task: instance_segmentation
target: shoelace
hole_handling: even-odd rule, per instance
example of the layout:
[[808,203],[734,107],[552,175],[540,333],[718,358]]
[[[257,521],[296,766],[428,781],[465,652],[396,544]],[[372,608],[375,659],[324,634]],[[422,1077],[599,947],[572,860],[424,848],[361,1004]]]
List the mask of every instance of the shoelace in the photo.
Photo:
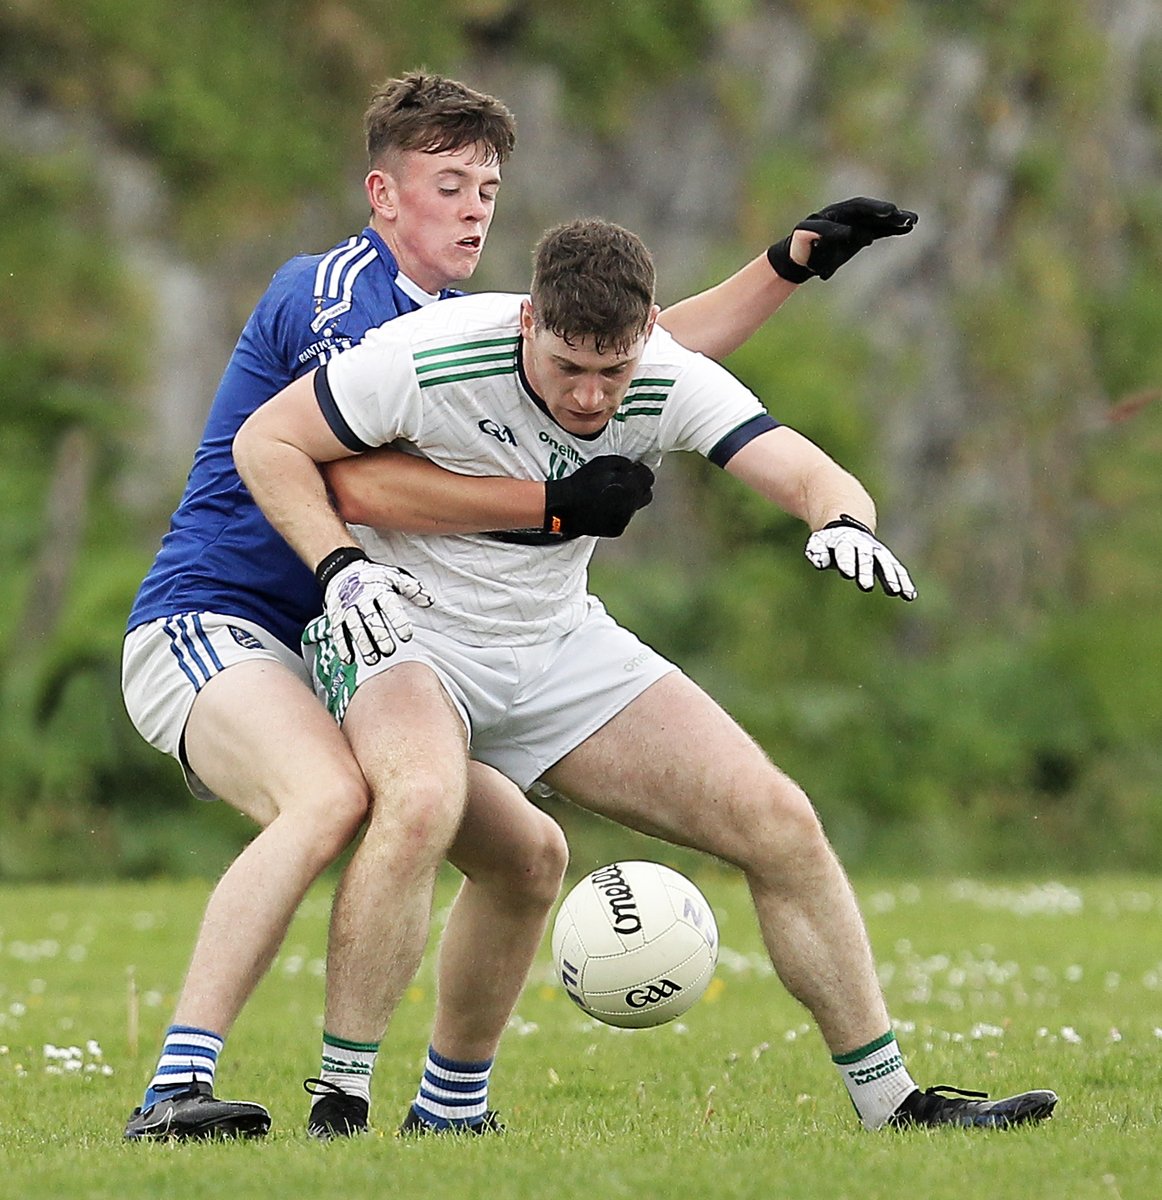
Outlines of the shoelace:
[[308,1094],[313,1096],[330,1093],[349,1099],[356,1099],[333,1082],[316,1077],[303,1080],[303,1088]]
[[955,1096],[975,1100],[988,1100],[988,1092],[968,1090],[949,1085],[935,1085],[924,1090],[921,1094],[934,1096],[943,1095]]

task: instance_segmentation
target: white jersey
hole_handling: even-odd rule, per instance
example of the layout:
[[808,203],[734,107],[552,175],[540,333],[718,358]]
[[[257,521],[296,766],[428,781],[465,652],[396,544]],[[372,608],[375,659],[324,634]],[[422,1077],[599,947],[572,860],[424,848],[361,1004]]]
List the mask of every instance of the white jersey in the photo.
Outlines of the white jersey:
[[[598,435],[577,436],[560,427],[531,388],[520,364],[520,295],[483,294],[448,300],[368,332],[363,342],[326,365],[315,379],[320,406],[336,435],[352,450],[396,443],[451,471],[474,476],[504,476],[541,481],[561,477],[599,455],[618,454],[655,468],[665,452],[676,450],[696,451],[722,464],[747,441],[775,425],[755,395],[718,364],[680,346],[660,327],[650,336],[620,409]],[[410,612],[417,626],[436,629],[471,645],[530,644],[575,630],[588,608],[587,567],[597,539],[584,537],[554,544],[525,545],[499,541],[487,534],[422,536],[356,527],[352,531],[373,559],[406,568],[419,578],[434,598],[433,607]]]

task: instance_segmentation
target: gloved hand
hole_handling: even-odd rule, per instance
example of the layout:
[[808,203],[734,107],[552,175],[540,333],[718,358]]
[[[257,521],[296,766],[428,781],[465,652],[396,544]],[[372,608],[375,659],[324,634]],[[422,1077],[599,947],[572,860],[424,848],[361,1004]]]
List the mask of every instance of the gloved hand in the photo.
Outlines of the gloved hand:
[[890,202],[864,197],[858,197],[824,207],[801,221],[795,228],[821,235],[812,243],[807,265],[794,262],[790,254],[792,234],[768,248],[767,257],[776,273],[789,282],[799,284],[814,276],[826,280],[859,251],[880,238],[906,234],[913,229],[918,220],[917,213],[899,209]]
[[647,466],[617,455],[603,455],[584,463],[571,474],[562,478],[547,480],[545,486],[545,516],[543,531],[566,538],[578,536],[617,537],[623,533],[635,512],[651,502],[654,473]]
[[371,665],[394,653],[399,643],[412,640],[412,625],[402,600],[427,608],[434,602],[420,582],[406,570],[370,561],[364,552],[354,547],[340,547],[326,556],[317,567],[315,573],[324,595],[324,608],[336,649],[343,662],[354,663],[357,652],[364,663]]
[[846,514],[812,533],[806,544],[805,556],[819,570],[835,567],[845,578],[854,579],[862,591],[871,592],[878,578],[885,593],[910,601],[916,599],[917,591],[906,569],[883,543],[879,541],[868,527]]

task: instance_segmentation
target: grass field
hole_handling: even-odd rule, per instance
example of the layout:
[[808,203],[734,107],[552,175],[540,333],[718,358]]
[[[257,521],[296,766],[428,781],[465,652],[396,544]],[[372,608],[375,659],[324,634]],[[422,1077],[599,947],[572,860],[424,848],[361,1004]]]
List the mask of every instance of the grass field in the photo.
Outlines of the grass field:
[[[390,1136],[415,1089],[432,1008],[433,975],[430,957],[400,1010],[379,1061],[373,1116],[382,1133],[352,1142],[316,1145],[303,1132],[307,1101],[300,1080],[317,1072],[328,889],[310,895],[278,960],[230,1038],[219,1073],[220,1094],[262,1100],[272,1111],[275,1129],[265,1142],[180,1146],[123,1144],[120,1130],[151,1069],[207,891],[206,883],[0,888],[0,1198],[344,1196],[585,1197],[819,1197],[871,1200],[930,1196],[1153,1200],[1162,1192],[1162,881],[1115,878],[1076,881],[864,883],[859,886],[902,1048],[919,1083],[952,1083],[1000,1094],[1033,1086],[1052,1086],[1062,1097],[1056,1118],[1042,1127],[994,1135],[954,1130],[869,1135],[860,1130],[820,1039],[768,970],[745,892],[736,876],[714,873],[698,877],[719,918],[724,953],[709,993],[679,1024],[629,1034],[586,1021],[552,982],[547,956],[519,1006],[494,1075],[492,1100],[510,1127],[504,1138],[401,1141]],[[137,993],[138,1030],[132,1030],[130,991]]]

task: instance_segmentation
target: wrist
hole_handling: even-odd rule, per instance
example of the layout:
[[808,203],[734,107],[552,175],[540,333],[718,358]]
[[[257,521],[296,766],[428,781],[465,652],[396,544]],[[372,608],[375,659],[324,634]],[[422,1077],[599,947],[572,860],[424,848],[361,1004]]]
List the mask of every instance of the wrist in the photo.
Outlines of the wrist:
[[352,563],[362,561],[370,561],[366,553],[358,547],[352,546],[341,546],[327,554],[317,565],[314,574],[321,590],[325,593],[327,586],[336,574]]
[[544,507],[542,532],[560,534],[563,528],[562,515],[563,498],[560,493],[562,481],[550,479],[544,483]]
[[794,261],[790,254],[791,234],[781,241],[770,246],[766,252],[768,261],[775,273],[787,282],[798,285],[812,278],[815,274],[807,267]]
[[823,528],[849,527],[858,529],[870,535],[874,536],[874,531],[866,524],[853,517],[846,513],[841,513],[839,517],[826,523]]

